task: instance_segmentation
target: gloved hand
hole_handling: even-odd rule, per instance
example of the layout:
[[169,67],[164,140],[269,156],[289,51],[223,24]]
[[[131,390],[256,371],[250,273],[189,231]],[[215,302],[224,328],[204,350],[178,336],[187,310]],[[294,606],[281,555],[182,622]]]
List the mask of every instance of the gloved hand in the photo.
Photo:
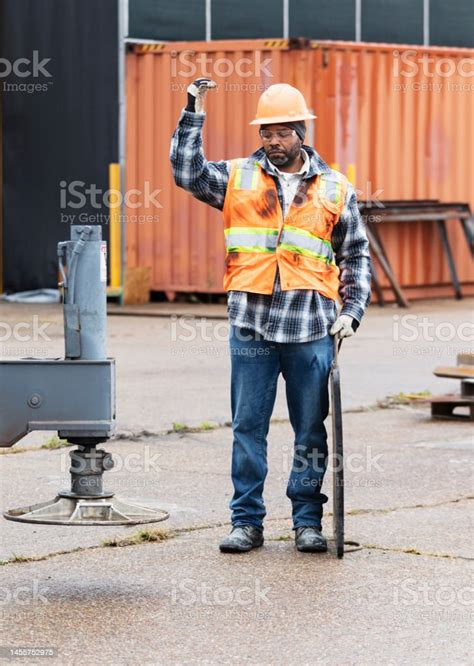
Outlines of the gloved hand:
[[332,326],[329,332],[331,336],[339,333],[341,338],[349,337],[353,335],[355,331],[352,323],[356,321],[351,317],[347,315],[340,315]]
[[185,110],[197,113],[203,113],[204,107],[204,97],[208,90],[217,86],[215,82],[207,78],[199,78],[189,85],[187,89],[188,102]]

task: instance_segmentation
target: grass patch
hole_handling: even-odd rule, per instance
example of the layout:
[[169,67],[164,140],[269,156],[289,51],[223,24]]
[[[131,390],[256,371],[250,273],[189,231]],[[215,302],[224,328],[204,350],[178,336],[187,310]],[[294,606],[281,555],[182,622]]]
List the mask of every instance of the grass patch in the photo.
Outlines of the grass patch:
[[72,446],[68,441],[64,439],[60,439],[57,435],[55,435],[44,441],[42,445],[38,446],[34,446],[19,448],[20,447],[14,448],[15,447],[4,448],[0,449],[0,455],[8,454],[9,455],[23,453],[33,451],[37,451],[41,449],[46,449],[53,450],[62,448]]
[[123,547],[137,545],[144,543],[159,542],[168,540],[174,537],[174,533],[172,531],[163,529],[156,528],[154,529],[142,529],[129,537],[107,539],[101,542],[101,547]]
[[209,431],[207,430],[212,430],[216,427],[215,426],[207,422],[203,422],[199,427],[200,430]]
[[167,431],[170,433],[180,433],[187,432],[189,431],[189,427],[184,424],[177,422],[173,422],[171,431]]
[[47,560],[60,555],[65,555],[92,549],[97,548],[94,546],[83,548],[79,547],[69,550],[58,551],[41,555],[24,556],[20,555],[12,555],[12,557],[8,559],[0,560],[0,566],[4,566],[8,564],[17,563],[28,563],[42,561]]
[[12,562],[18,563],[21,562],[25,562],[30,561],[31,558],[25,556],[13,554],[10,560]]
[[69,446],[72,446],[68,441],[64,439],[60,439],[57,435],[55,435],[46,440],[40,447],[42,449],[57,449]]
[[172,422],[172,429],[166,431],[166,434],[177,434],[197,433],[205,431],[209,431],[219,427],[208,422],[204,422],[198,426],[189,426],[185,424],[178,422]]
[[377,402],[377,406],[380,408],[388,408],[400,405],[410,405],[427,402],[432,394],[428,389],[423,391],[415,392],[406,393],[408,392],[401,392],[397,394],[387,396],[385,399]]

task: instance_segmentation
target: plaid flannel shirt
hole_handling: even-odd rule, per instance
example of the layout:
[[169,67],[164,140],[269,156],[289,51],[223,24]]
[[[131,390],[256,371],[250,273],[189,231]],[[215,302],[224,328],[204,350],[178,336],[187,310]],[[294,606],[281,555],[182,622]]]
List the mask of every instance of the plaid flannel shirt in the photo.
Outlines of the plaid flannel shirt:
[[[262,335],[265,340],[281,343],[305,342],[326,336],[338,314],[337,303],[314,290],[294,290],[282,291],[277,269],[272,295],[267,295],[229,290],[227,307],[230,324],[251,329]],[[222,211],[230,173],[231,161],[207,161],[203,152],[201,132],[206,115],[183,110],[171,141],[170,158],[176,184],[191,193],[195,198]],[[370,301],[371,289],[370,259],[367,236],[358,208],[354,189],[350,183],[346,195],[344,208],[337,223],[334,227],[331,241],[335,256],[335,260],[340,269],[340,286],[339,293],[342,303],[341,314],[350,315],[359,324]],[[309,169],[303,177],[309,178],[332,171],[312,147],[303,145],[310,160]],[[282,189],[274,167],[261,147],[252,155],[267,173],[272,175],[276,183],[280,205],[284,208]]]

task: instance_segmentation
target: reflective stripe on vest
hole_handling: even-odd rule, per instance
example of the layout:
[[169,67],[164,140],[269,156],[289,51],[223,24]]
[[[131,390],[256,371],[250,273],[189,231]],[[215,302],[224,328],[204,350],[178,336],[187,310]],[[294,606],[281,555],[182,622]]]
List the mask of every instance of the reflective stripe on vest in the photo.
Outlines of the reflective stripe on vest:
[[319,189],[322,196],[323,196],[332,203],[337,204],[341,203],[342,187],[342,183],[340,179],[333,174],[322,174],[320,178]]
[[234,188],[238,189],[251,190],[257,189],[259,170],[259,165],[257,161],[253,162],[247,159],[243,159],[236,169],[234,184]]
[[278,229],[247,227],[230,227],[224,230],[227,252],[275,252],[277,245]]
[[291,251],[321,260],[328,264],[334,263],[334,255],[331,243],[327,240],[318,237],[306,230],[284,224],[280,240],[280,246],[284,249]]

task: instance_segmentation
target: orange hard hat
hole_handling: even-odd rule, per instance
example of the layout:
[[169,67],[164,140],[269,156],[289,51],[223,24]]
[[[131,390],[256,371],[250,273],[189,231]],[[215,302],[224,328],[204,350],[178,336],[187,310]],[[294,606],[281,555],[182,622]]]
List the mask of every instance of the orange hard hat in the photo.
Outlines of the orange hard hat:
[[299,90],[288,84],[284,83],[280,83],[269,86],[269,88],[263,92],[258,102],[257,111],[255,119],[250,122],[251,125],[264,124],[280,123],[313,119],[318,117],[310,113],[303,95]]

